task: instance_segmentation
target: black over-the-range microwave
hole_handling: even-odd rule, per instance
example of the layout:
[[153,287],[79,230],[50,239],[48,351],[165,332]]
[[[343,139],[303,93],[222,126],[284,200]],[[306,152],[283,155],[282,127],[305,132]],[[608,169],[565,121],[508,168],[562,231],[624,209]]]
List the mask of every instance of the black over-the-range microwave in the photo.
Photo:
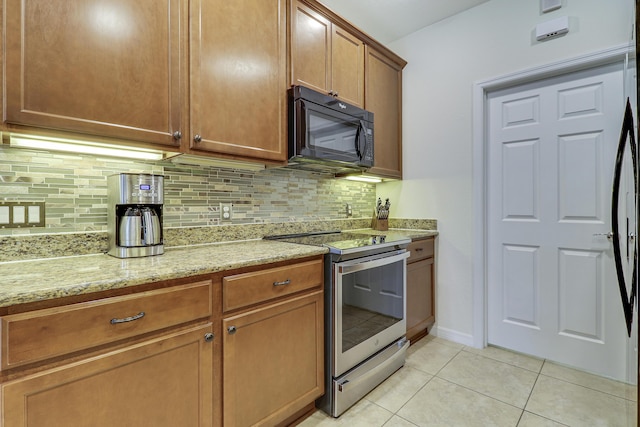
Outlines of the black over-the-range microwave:
[[289,167],[312,170],[327,171],[335,173],[369,169],[374,164],[374,128],[373,113],[318,92],[302,86],[293,86],[289,91]]

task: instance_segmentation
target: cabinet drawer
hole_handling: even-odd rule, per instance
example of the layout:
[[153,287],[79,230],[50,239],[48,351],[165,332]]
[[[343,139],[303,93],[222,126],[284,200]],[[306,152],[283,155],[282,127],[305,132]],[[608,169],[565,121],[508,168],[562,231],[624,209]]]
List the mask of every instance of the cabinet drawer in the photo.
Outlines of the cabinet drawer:
[[408,249],[410,252],[410,256],[407,260],[408,264],[409,263],[422,259],[434,256],[434,238],[429,238],[429,239],[413,241],[413,242],[409,244]]
[[1,370],[89,348],[211,316],[212,312],[212,285],[210,280],[182,286],[155,290],[126,296],[109,298],[66,306],[4,316],[0,319],[2,336]]
[[323,285],[323,260],[315,260],[271,269],[224,277],[222,282],[223,290],[223,312],[262,302],[278,297]]

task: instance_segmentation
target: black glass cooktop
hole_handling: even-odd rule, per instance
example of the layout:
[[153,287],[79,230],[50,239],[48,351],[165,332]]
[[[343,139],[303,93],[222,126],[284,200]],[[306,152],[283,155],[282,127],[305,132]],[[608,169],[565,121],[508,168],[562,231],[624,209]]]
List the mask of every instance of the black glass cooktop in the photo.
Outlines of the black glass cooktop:
[[344,253],[370,249],[375,246],[381,248],[399,245],[404,246],[410,244],[410,239],[406,238],[400,239],[386,236],[387,235],[334,231],[328,232],[317,232],[294,234],[269,236],[265,236],[264,239],[271,240],[278,240],[293,243],[328,247],[332,253]]

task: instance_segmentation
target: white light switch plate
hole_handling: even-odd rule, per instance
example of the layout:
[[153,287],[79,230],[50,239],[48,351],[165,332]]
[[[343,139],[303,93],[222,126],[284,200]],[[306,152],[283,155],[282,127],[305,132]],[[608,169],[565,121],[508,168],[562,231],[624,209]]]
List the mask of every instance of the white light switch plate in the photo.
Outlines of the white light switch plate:
[[45,202],[23,201],[8,201],[2,200],[0,203],[0,228],[22,228],[45,227]]

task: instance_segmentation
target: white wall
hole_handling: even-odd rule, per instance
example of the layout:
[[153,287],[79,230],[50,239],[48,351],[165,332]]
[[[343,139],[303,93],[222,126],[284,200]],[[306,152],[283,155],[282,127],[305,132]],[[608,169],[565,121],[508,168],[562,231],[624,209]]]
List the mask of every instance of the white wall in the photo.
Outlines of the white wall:
[[[409,62],[403,73],[403,156],[404,162],[403,181],[379,184],[377,188],[378,196],[392,199],[392,218],[437,218],[440,235],[439,239],[437,295],[437,334],[468,344],[473,343],[473,270],[474,222],[472,152],[472,91],[474,83],[630,42],[634,15],[633,0],[564,0],[562,9],[541,14],[538,0],[492,0],[474,8],[421,30],[393,43],[389,47]],[[570,32],[566,36],[538,43],[534,37],[536,24],[562,16],[570,16]]]

